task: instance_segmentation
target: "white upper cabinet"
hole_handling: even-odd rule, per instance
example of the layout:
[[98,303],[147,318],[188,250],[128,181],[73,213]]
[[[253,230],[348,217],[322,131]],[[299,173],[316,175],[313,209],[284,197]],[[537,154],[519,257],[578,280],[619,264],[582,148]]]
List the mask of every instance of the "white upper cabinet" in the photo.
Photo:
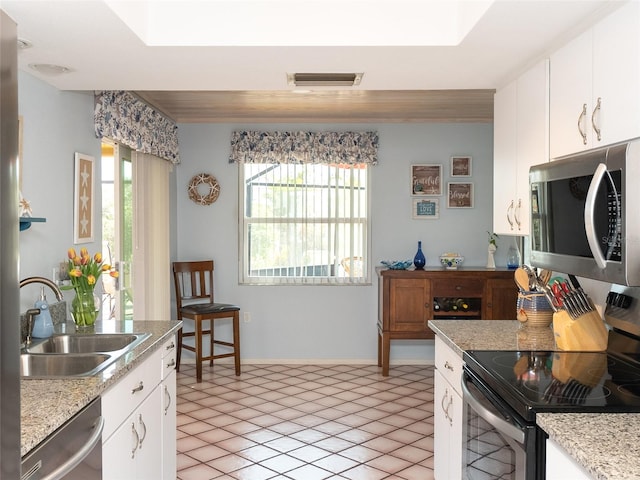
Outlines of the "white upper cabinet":
[[640,136],[640,2],[630,1],[550,56],[550,157],[553,158],[621,141]]
[[496,92],[494,103],[494,200],[493,231],[499,234],[516,235],[530,235],[530,222],[529,167],[548,161],[548,121],[549,87],[548,60],[542,60],[515,81]]

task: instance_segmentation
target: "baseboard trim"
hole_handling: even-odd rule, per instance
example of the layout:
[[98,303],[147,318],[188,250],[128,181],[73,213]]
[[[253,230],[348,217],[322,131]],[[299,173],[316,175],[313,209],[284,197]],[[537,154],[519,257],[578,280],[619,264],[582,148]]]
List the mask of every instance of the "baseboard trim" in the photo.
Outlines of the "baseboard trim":
[[[365,359],[242,359],[240,364],[253,365],[377,365],[377,360]],[[416,359],[398,359],[389,362],[391,366],[414,365],[419,365],[434,366],[434,360]],[[224,364],[233,364],[233,358],[227,358],[216,360],[215,363]],[[181,364],[195,364],[195,358],[181,358]]]

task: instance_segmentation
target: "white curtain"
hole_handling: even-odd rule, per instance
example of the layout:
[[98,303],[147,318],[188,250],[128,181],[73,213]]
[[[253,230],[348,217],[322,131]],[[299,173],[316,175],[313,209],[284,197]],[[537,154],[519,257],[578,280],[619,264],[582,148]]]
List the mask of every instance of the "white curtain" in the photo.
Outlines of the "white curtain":
[[169,190],[169,176],[172,166],[169,162],[153,155],[134,152],[133,165],[134,193],[134,229],[133,233],[134,243],[133,279],[136,298],[134,298],[134,319],[170,321],[170,292],[171,282],[170,273]]

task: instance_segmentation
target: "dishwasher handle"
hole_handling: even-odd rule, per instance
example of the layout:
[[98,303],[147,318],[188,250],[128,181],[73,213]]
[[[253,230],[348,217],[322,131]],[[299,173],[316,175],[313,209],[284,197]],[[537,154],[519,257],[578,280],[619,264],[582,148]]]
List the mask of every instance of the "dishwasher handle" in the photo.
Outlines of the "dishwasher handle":
[[475,412],[497,430],[512,439],[521,444],[523,444],[525,440],[525,432],[497,415],[482,405],[480,401],[475,398],[467,386],[467,379],[468,377],[464,371],[461,380],[461,386],[463,393],[464,402],[468,404]]
[[42,480],[59,480],[63,478],[86,458],[100,441],[104,427],[105,421],[103,416],[99,416],[94,424],[94,431],[86,444],[65,462],[50,473],[42,478]]

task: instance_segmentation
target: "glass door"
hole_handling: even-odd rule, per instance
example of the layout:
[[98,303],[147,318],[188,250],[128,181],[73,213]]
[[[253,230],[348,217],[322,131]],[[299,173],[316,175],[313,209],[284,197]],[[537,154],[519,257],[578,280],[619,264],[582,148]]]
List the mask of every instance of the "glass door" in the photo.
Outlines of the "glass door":
[[106,274],[101,276],[103,282],[102,315],[103,320],[110,319],[124,320],[133,318],[133,283],[131,267],[133,263],[133,181],[131,151],[128,147],[118,144],[107,139],[103,139],[102,148],[102,222],[103,242],[102,253],[107,262],[116,267],[120,275],[116,280]]

